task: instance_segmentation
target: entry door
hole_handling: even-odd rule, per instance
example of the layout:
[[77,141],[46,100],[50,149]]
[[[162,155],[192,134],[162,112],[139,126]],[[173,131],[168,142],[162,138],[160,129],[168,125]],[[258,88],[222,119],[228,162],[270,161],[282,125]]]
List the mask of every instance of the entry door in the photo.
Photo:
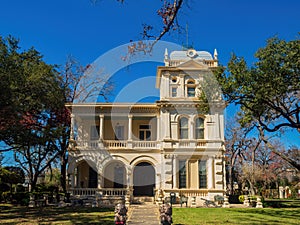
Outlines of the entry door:
[[139,139],[142,141],[147,141],[145,140],[150,141],[151,139],[151,126],[149,125],[140,125],[139,128]]
[[137,164],[134,169],[133,175],[134,193],[133,191],[134,196],[154,196],[155,180],[155,170],[151,164],[146,162],[142,162],[142,163]]
[[124,188],[124,167],[115,167],[114,170],[114,188]]
[[88,184],[88,188],[97,188],[98,176],[97,172],[90,167],[89,168],[89,177]]

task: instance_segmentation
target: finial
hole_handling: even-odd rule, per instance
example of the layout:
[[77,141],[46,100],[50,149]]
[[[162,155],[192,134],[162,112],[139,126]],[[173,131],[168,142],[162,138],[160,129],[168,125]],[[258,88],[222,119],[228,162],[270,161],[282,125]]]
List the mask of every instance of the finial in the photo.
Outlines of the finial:
[[218,54],[216,49],[214,49],[214,59],[217,60],[218,58]]
[[166,48],[165,50],[164,59],[167,60],[168,58],[168,49]]

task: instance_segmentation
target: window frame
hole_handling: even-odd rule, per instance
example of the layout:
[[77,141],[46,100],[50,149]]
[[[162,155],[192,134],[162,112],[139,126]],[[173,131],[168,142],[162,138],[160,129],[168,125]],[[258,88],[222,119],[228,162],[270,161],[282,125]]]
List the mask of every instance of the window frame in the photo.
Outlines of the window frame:
[[[117,124],[114,128],[114,132],[115,140],[125,140],[125,126],[122,124]],[[121,133],[118,133],[119,132]]]
[[[179,139],[189,139],[189,119],[190,118],[183,116],[179,118]],[[182,127],[182,120],[185,119],[186,119],[186,127]],[[182,132],[185,131],[184,133]],[[183,135],[184,134],[186,135]]]
[[[201,117],[197,117],[195,120],[195,139],[204,139],[205,137],[205,127],[204,125],[205,119]],[[197,126],[197,121],[201,121],[200,120],[202,121],[202,126]],[[198,138],[198,137],[201,132],[202,134],[200,138]]]
[[[207,189],[207,180],[208,182],[207,175],[207,160],[200,159],[199,161],[198,159],[198,177],[199,183],[198,185],[199,189]],[[204,168],[203,165],[200,164],[203,163],[204,163]],[[204,170],[202,169],[203,167],[204,169]],[[202,174],[203,173],[205,174]]]
[[179,189],[183,189],[187,188],[187,160],[183,159],[179,159],[181,160],[178,160],[178,168],[179,166],[178,173],[178,187]]
[[192,79],[188,79],[186,82],[186,96],[190,98],[192,98],[196,97],[196,85],[195,80],[191,78]]
[[[151,126],[150,124],[140,124],[139,127],[139,140],[142,141],[151,141],[152,137]],[[143,137],[145,138],[141,139],[141,132],[143,132]],[[147,137],[148,135],[147,135],[148,133],[149,132],[149,137]],[[142,127],[143,126],[145,127]]]

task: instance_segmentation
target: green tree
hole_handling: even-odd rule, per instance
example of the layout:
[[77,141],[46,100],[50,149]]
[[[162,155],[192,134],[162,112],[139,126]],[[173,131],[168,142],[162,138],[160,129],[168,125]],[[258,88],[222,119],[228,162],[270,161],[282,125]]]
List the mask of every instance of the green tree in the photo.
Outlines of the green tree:
[[58,154],[55,147],[57,139],[61,134],[62,130],[57,124],[61,119],[62,110],[64,109],[63,91],[61,87],[61,80],[54,66],[46,64],[42,59],[40,53],[33,48],[25,51],[21,51],[19,45],[19,41],[12,37],[4,38],[0,37],[0,77],[1,81],[0,118],[0,140],[6,144],[1,146],[3,151],[13,150],[15,159],[26,172],[33,188],[34,188],[38,177],[50,164],[56,160]]
[[267,138],[266,132],[272,132],[284,131],[284,129],[291,129],[300,133],[300,63],[300,43],[299,39],[287,41],[275,37],[268,40],[265,47],[258,50],[255,55],[258,60],[252,67],[248,67],[244,58],[233,55],[228,65],[228,68],[216,74],[218,81],[220,84],[225,98],[229,103],[233,103],[240,106],[242,118],[240,121],[242,125],[247,124],[252,121],[254,125],[258,127],[261,139],[273,151],[282,157],[300,171],[300,166],[298,162],[291,158],[278,152],[275,147],[271,145]]

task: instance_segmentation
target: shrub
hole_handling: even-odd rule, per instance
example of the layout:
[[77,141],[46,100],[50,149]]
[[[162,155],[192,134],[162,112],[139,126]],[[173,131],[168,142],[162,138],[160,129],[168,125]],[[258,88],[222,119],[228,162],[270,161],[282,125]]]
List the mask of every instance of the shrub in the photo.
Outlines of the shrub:
[[245,199],[244,195],[240,195],[238,198],[241,203],[243,203]]

